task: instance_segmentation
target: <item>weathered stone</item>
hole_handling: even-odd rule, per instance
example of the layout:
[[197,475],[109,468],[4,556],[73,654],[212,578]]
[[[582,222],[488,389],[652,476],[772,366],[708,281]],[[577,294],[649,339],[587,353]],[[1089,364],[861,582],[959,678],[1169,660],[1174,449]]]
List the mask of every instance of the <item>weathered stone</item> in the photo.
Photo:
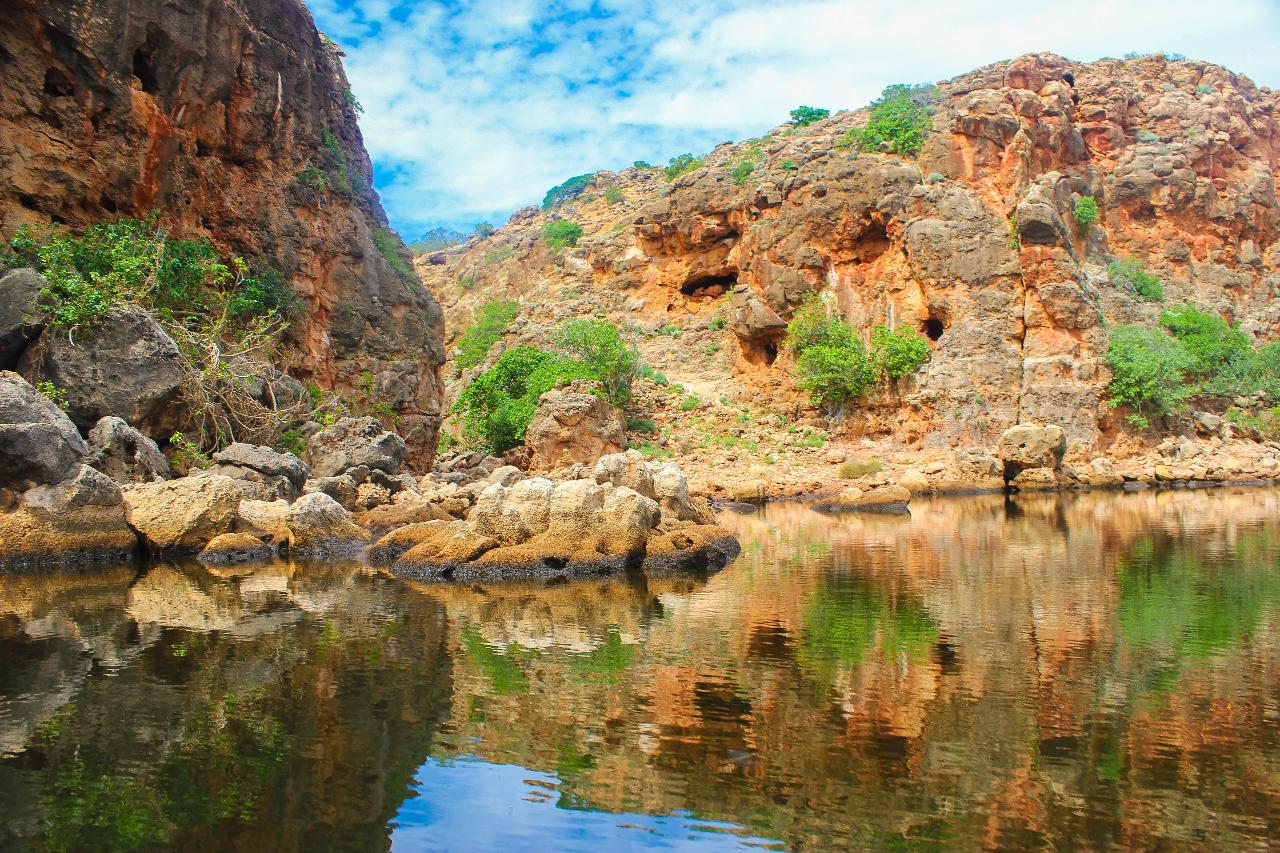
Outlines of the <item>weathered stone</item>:
[[336,476],[359,466],[392,474],[398,471],[405,458],[405,445],[402,438],[384,429],[378,421],[371,417],[345,418],[311,437],[304,455],[305,460],[310,464],[313,477],[320,478]]
[[170,469],[168,460],[151,439],[129,425],[121,418],[110,416],[99,420],[88,433],[89,451],[89,464],[106,474],[118,483],[138,483],[170,479]]
[[214,462],[221,465],[247,468],[268,476],[286,478],[296,490],[301,488],[311,472],[306,464],[293,454],[279,452],[265,446],[236,442],[215,453],[212,458]]
[[68,415],[79,428],[87,431],[103,417],[116,415],[151,437],[166,437],[182,422],[177,402],[183,376],[181,355],[175,342],[148,312],[134,305],[122,304],[111,307],[101,319],[71,336],[61,330],[46,329],[38,341],[26,350],[19,368],[32,381],[50,381],[66,394]]
[[68,565],[125,560],[137,555],[138,539],[126,522],[120,488],[106,476],[88,466],[80,465],[72,476],[59,484],[34,487],[23,494],[20,507],[0,513],[0,567],[9,569],[53,565]]
[[0,370],[0,486],[20,490],[31,484],[50,484],[59,482],[72,475],[90,449],[67,416],[32,386],[15,373]]
[[238,508],[237,532],[249,533],[262,540],[269,540],[274,543],[284,543],[288,537],[287,519],[290,505],[284,500],[264,501],[252,499],[242,499]]
[[1047,468],[1054,471],[1060,466],[1066,450],[1066,438],[1062,429],[1055,425],[1020,424],[1006,430],[999,439],[995,453],[1003,465],[1003,473],[1006,480],[1013,480],[1022,470],[1030,468]]
[[910,491],[899,485],[884,485],[865,490],[852,487],[842,492],[833,499],[820,502],[817,506],[821,509],[839,511],[906,512],[912,496]]
[[437,504],[429,501],[419,499],[379,506],[356,514],[353,519],[355,523],[377,536],[399,527],[432,520],[452,520],[452,516]]
[[934,489],[927,476],[921,470],[912,468],[905,471],[898,477],[897,485],[905,489],[913,495],[928,493]]
[[529,470],[534,472],[554,470],[576,462],[592,464],[602,456],[621,451],[625,440],[625,422],[620,411],[591,391],[600,389],[597,383],[577,381],[565,388],[549,390],[542,395],[526,433],[525,444],[529,451]]
[[358,485],[352,476],[346,474],[336,476],[319,478],[307,480],[303,486],[303,494],[321,493],[326,494],[335,499],[339,504],[348,509],[354,509],[357,505],[357,493]]
[[213,476],[185,477],[168,481],[135,485],[124,493],[127,521],[146,541],[150,548],[164,552],[198,552],[216,535],[232,532],[243,493],[231,478]]
[[40,292],[46,285],[45,279],[32,269],[21,269],[5,272],[0,268],[0,370],[12,370],[17,364],[23,352],[30,343],[37,338],[44,326],[39,301]]
[[200,562],[208,565],[221,566],[270,560],[274,553],[272,547],[253,535],[246,533],[226,533],[214,537],[196,557]]
[[290,507],[286,519],[288,531],[288,549],[291,556],[311,558],[352,556],[364,547],[370,539],[369,534],[352,522],[350,513],[329,496],[321,493],[312,493],[301,497]]
[[1047,467],[1022,468],[1017,475],[1010,481],[1010,485],[1022,489],[1050,489],[1057,488],[1059,484],[1055,470]]

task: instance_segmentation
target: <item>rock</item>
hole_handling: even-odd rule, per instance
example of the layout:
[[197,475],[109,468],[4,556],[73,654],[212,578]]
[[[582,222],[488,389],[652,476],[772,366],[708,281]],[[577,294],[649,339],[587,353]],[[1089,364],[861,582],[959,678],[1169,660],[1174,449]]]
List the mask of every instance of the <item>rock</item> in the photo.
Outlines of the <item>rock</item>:
[[858,511],[883,512],[890,513],[906,512],[911,498],[911,492],[899,485],[881,485],[865,491],[855,487],[847,488],[832,500],[818,503],[814,507],[820,510],[837,512]]
[[290,507],[286,518],[289,556],[309,558],[352,556],[365,546],[370,538],[369,534],[352,522],[350,513],[329,496],[321,493],[312,493],[301,497]]
[[218,475],[208,475],[132,486],[124,495],[127,519],[131,527],[143,536],[150,548],[163,552],[198,553],[215,536],[232,531],[243,494],[234,480]]
[[6,272],[0,271],[0,370],[11,370],[17,366],[20,357],[28,345],[37,338],[44,327],[39,304],[39,296],[47,281],[34,270],[23,268]]
[[110,478],[90,467],[81,464],[72,475],[61,483],[34,487],[24,494],[18,508],[0,513],[0,568],[15,569],[54,565],[76,565],[127,560],[135,556],[138,548],[137,538],[126,522],[125,510],[120,489]]
[[129,425],[121,418],[110,416],[99,420],[88,433],[89,453],[88,464],[112,478],[116,483],[142,483],[169,479],[171,474],[168,460],[151,439]]
[[102,318],[87,328],[79,329],[73,338],[62,330],[46,329],[37,342],[27,349],[19,366],[22,373],[32,380],[50,381],[65,392],[70,419],[81,429],[88,430],[105,416],[118,416],[151,437],[166,437],[182,424],[177,404],[183,374],[182,361],[177,345],[150,313],[135,305],[121,304],[111,307]]
[[533,472],[549,471],[577,462],[591,464],[603,456],[621,451],[625,441],[625,422],[620,411],[599,396],[589,392],[600,389],[598,383],[578,380],[564,388],[550,390],[542,395],[526,433],[525,445],[529,450],[529,470]]
[[60,482],[73,475],[90,449],[66,414],[17,374],[9,371],[0,371],[0,487],[22,490],[33,484],[51,484]]
[[1020,489],[1053,489],[1058,487],[1058,480],[1054,470],[1047,467],[1036,467],[1034,468],[1024,468],[1010,481],[1010,485],[1014,486]]
[[917,469],[907,469],[898,478],[897,485],[907,490],[913,495],[931,492],[932,486],[927,476],[921,471]]
[[524,474],[520,469],[513,466],[505,465],[496,469],[486,478],[486,482],[491,483],[498,483],[505,486],[510,486],[524,478]]
[[357,504],[357,493],[358,485],[352,476],[348,474],[343,474],[338,476],[317,478],[308,480],[303,485],[303,494],[321,493],[329,495],[345,508],[354,509]]
[[405,443],[400,437],[384,429],[378,421],[371,417],[344,418],[313,436],[309,441],[304,457],[316,478],[332,477],[361,466],[370,470],[379,470],[389,474],[397,473],[405,457]]
[[226,533],[214,537],[196,557],[200,562],[209,565],[219,566],[264,561],[271,559],[274,553],[270,546],[251,534],[245,533]]
[[429,566],[440,568],[473,560],[499,544],[497,540],[477,535],[463,522],[456,520],[431,520],[405,526],[389,532],[369,549],[370,561],[384,563],[400,561],[401,568],[413,567],[420,569]]
[[215,453],[212,458],[217,465],[243,468],[255,471],[265,476],[285,479],[296,490],[300,490],[310,474],[308,466],[292,453],[282,453],[265,446],[236,442]]
[[418,500],[401,503],[388,504],[355,514],[353,519],[356,524],[369,531],[375,536],[380,536],[395,528],[433,520],[453,520],[452,516],[437,504],[423,500]]
[[654,468],[638,450],[631,449],[621,453],[609,454],[597,460],[592,470],[591,476],[597,483],[628,487],[643,495],[653,498],[657,497],[653,476]]
[[268,540],[276,544],[284,543],[288,537],[287,521],[289,509],[289,503],[283,500],[265,501],[250,499],[241,499],[238,510],[237,532],[248,533],[261,540]]
[[1000,477],[1002,473],[1001,461],[983,448],[960,448],[955,451],[954,460],[954,466],[959,477],[963,480],[981,481]]
[[539,477],[532,477],[508,487],[496,483],[481,490],[466,519],[477,534],[490,537],[507,544],[522,542],[547,528],[551,496],[556,486],[552,481]]
[[1006,430],[1001,436],[997,444],[995,455],[1002,462],[1004,479],[1013,480],[1023,470],[1029,468],[1046,468],[1056,471],[1061,464],[1066,448],[1066,438],[1062,429],[1054,425],[1020,424]]
[[747,479],[732,483],[724,488],[729,500],[736,502],[755,502],[764,500],[767,494],[768,485],[761,479]]
[[1085,479],[1090,485],[1101,486],[1110,486],[1123,484],[1125,478],[1116,470],[1111,460],[1105,457],[1099,457],[1091,461],[1089,471]]

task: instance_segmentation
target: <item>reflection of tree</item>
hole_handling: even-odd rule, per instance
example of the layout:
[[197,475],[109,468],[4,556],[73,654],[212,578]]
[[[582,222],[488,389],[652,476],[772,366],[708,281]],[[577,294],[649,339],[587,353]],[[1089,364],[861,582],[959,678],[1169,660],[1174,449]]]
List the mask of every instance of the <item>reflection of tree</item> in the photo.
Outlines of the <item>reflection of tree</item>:
[[877,590],[863,580],[847,579],[842,582],[820,585],[813,591],[806,610],[804,630],[797,654],[797,660],[802,670],[812,679],[827,684],[834,683],[839,673],[864,661],[870,652],[877,649],[884,657],[895,658],[902,654],[908,661],[919,662],[925,659],[938,634],[936,625],[923,608],[903,595],[894,595]]

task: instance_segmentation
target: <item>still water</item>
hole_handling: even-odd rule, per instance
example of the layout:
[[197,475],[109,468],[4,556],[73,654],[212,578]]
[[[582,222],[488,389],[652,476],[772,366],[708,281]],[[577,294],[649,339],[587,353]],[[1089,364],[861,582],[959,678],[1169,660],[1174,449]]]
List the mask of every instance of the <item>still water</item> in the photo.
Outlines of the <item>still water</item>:
[[72,575],[0,577],[0,849],[411,850],[871,849],[876,850],[1263,850],[1280,841],[1280,491],[1246,489],[950,499],[914,504],[911,516],[825,516],[800,505],[771,505],[753,514],[723,516],[742,538],[743,556],[716,575],[511,586],[415,586],[346,566],[278,566],[233,571],[164,564]]

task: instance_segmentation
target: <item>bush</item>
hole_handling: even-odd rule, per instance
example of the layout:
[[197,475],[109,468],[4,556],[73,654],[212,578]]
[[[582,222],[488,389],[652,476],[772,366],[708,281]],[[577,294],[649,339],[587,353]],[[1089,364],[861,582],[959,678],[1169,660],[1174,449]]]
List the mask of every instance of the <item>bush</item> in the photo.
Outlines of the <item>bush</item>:
[[1203,379],[1210,379],[1227,372],[1240,376],[1246,374],[1253,352],[1248,336],[1219,316],[1203,313],[1191,304],[1163,311],[1159,318],[1160,324],[1175,336],[1192,360],[1191,372]]
[[689,395],[682,400],[678,407],[680,411],[690,411],[699,408],[701,405],[701,401],[694,395]]
[[846,144],[857,143],[862,149],[875,149],[887,141],[893,152],[907,156],[914,156],[922,146],[926,135],[932,127],[931,109],[921,102],[933,88],[929,86],[912,86],[897,84],[886,88],[879,99],[871,103],[869,123],[863,128],[854,128],[847,132],[844,139]]
[[1074,220],[1081,229],[1086,229],[1098,220],[1098,208],[1096,200],[1093,196],[1082,196],[1075,201],[1073,213]]
[[480,238],[485,238],[492,235],[496,229],[491,223],[485,221],[475,225],[473,231],[473,236]]
[[802,105],[790,111],[790,119],[789,124],[796,127],[802,127],[810,125],[817,121],[827,118],[830,114],[830,110],[823,108],[816,108]]
[[1195,362],[1177,339],[1163,330],[1134,325],[1119,325],[1112,328],[1106,360],[1113,374],[1108,387],[1111,407],[1126,406],[1134,410],[1138,424],[1145,426],[1149,415],[1165,417],[1183,410],[1186,399],[1194,393],[1194,388],[1186,382],[1187,374],[1194,368]]
[[282,273],[275,269],[269,268],[261,274],[243,279],[232,291],[228,305],[230,311],[240,317],[251,317],[275,314],[285,318],[292,318],[300,308],[300,301],[289,287]]
[[871,339],[872,348],[871,363],[874,370],[894,381],[915,372],[930,359],[932,351],[926,338],[913,328],[906,327],[892,332],[883,325],[878,325],[873,328]]
[[639,169],[644,169],[648,170],[653,168],[653,166],[647,162],[642,160],[633,161],[632,167]]
[[576,223],[560,220],[544,223],[541,234],[545,242],[551,247],[556,249],[575,246],[582,235],[582,227]]
[[492,347],[497,342],[518,313],[520,304],[516,301],[501,301],[487,303],[480,309],[478,317],[457,340],[457,347],[462,351],[455,359],[457,366],[465,369],[475,366],[482,362]]
[[372,234],[373,241],[379,252],[394,270],[403,278],[409,281],[416,281],[416,276],[409,265],[400,254],[401,243],[397,235],[389,229],[384,227],[379,227],[374,230]]
[[796,362],[797,386],[809,392],[817,403],[828,406],[839,406],[863,396],[871,384],[872,372],[868,364],[865,347],[860,340],[853,338],[843,346],[820,345],[811,347],[801,353]]
[[593,176],[592,172],[573,177],[547,191],[541,204],[542,210],[549,210],[580,195],[592,181]]
[[655,433],[657,429],[655,422],[651,419],[647,418],[630,418],[627,422],[627,430],[633,432],[649,434]]
[[466,234],[441,226],[428,230],[416,240],[407,245],[413,255],[420,255],[463,243],[467,238]]
[[736,185],[740,185],[744,184],[755,170],[755,164],[749,160],[744,159],[737,162],[731,169],[729,173],[732,181]]
[[1145,301],[1152,302],[1164,301],[1164,288],[1159,278],[1148,271],[1142,262],[1134,258],[1123,258],[1108,265],[1111,283],[1121,286],[1136,294]]
[[883,470],[883,462],[873,459],[871,460],[848,460],[839,466],[838,473],[841,478],[848,479],[854,479]]
[[616,405],[622,406],[632,398],[632,382],[641,374],[639,354],[634,345],[623,339],[617,327],[603,319],[579,319],[566,322],[558,332],[556,339],[558,348],[584,365],[592,377],[600,382],[609,401]]
[[854,336],[852,328],[841,320],[829,316],[825,305],[818,293],[810,293],[805,298],[800,307],[795,311],[786,331],[785,344],[789,349],[798,354],[810,347],[820,345],[840,345]]
[[610,185],[605,188],[603,192],[603,196],[608,204],[613,205],[622,202],[624,197],[621,188],[615,185]]
[[462,393],[453,411],[463,413],[462,432],[497,456],[522,443],[540,397],[545,392],[575,379],[592,378],[585,366],[561,355],[522,345],[505,351],[495,365],[472,381]]
[[670,159],[669,165],[663,170],[668,182],[680,176],[701,167],[705,161],[705,157],[695,157],[687,152]]

